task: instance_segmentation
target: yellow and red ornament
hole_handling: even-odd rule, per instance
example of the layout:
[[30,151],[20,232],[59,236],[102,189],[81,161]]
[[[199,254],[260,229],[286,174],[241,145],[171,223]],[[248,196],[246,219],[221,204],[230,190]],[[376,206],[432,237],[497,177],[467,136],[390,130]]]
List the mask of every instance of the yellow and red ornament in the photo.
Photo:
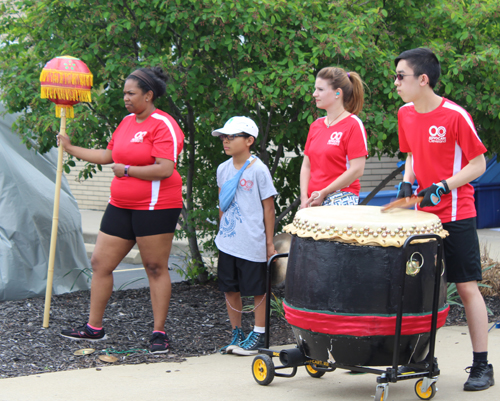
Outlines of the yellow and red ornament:
[[91,102],[91,88],[93,84],[93,76],[86,64],[78,58],[67,56],[61,56],[53,59],[48,62],[43,69],[40,76],[41,88],[41,98],[47,98],[56,104],[56,117],[61,117],[61,109],[65,108],[65,116],[73,119],[74,115],[73,105],[82,102]]

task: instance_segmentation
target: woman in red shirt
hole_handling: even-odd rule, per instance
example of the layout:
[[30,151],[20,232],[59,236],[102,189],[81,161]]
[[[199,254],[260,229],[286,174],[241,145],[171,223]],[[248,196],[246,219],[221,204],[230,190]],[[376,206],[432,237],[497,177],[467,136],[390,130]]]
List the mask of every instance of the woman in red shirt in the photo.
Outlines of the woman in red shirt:
[[77,158],[96,164],[111,164],[115,176],[111,184],[111,195],[109,204],[104,214],[91,261],[93,272],[91,287],[91,302],[88,322],[81,327],[61,331],[62,336],[72,339],[100,340],[106,338],[102,324],[103,315],[113,287],[113,271],[137,242],[140,251],[143,264],[148,276],[154,317],[154,327],[149,349],[151,353],[166,353],[169,349],[169,341],[164,327],[170,302],[171,284],[168,268],[168,261],[176,225],[182,206],[182,180],[176,169],[177,159],[182,149],[184,136],[179,126],[171,116],[155,107],[154,101],[166,92],[166,77],[161,68],[140,68],[127,77],[124,87],[124,100],[126,109],[131,113],[123,119],[115,131],[106,149],[87,149],[72,145],[68,137],[58,136],[66,151]]
[[312,206],[358,204],[360,187],[359,178],[363,175],[366,157],[368,153],[366,134],[363,124],[356,114],[361,111],[364,100],[363,82],[357,72],[347,72],[340,68],[332,67],[322,68],[317,76],[313,96],[319,109],[326,110],[327,116],[318,119],[311,124],[304,152],[304,157],[300,174],[301,208]]

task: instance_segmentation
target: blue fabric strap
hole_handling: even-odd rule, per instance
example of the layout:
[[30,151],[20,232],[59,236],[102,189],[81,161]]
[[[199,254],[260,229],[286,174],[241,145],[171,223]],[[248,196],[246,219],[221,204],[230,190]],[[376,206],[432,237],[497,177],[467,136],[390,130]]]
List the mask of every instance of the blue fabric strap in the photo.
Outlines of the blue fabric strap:
[[241,169],[235,174],[235,176],[225,182],[222,186],[219,195],[219,203],[220,208],[224,213],[228,209],[232,202],[234,198],[238,184],[242,175],[244,171],[251,162],[251,161],[257,157],[252,155],[245,163]]

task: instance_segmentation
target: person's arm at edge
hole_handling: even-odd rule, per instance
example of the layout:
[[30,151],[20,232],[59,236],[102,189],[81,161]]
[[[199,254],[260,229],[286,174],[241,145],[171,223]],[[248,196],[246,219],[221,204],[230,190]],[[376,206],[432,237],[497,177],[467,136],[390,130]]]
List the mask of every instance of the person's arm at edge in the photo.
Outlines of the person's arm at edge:
[[[486,168],[486,161],[483,153],[473,159],[456,174],[446,179],[450,191],[457,188],[462,186],[472,181],[480,176],[485,172]],[[444,186],[440,181],[437,185]]]
[[308,195],[307,195],[310,178],[310,160],[308,156],[304,155],[303,160],[301,167],[300,174],[300,190],[301,208],[307,207]]
[[79,159],[95,164],[99,164],[103,165],[113,163],[112,155],[112,151],[109,149],[89,149],[77,146],[71,144],[69,137],[61,135],[57,135],[58,140],[61,144],[66,152],[71,155]]
[[[174,161],[168,159],[160,158],[156,158],[155,164],[143,166],[130,166],[128,169],[128,176],[148,181],[158,181],[170,177],[173,173],[175,166]],[[116,177],[123,177],[124,173],[125,165],[118,163],[111,167]]]
[[273,241],[274,235],[275,213],[274,200],[274,196],[269,197],[269,198],[262,200],[263,209],[266,240],[267,257],[268,261],[276,252]]
[[408,182],[413,185],[413,182],[414,184],[416,178],[413,171],[413,167],[412,153],[408,153],[407,156],[405,164],[405,171],[403,179],[404,182]]
[[[220,222],[222,218],[223,212],[220,207],[220,204],[219,207],[219,222]],[[218,187],[218,194],[220,194],[221,189],[222,188]]]

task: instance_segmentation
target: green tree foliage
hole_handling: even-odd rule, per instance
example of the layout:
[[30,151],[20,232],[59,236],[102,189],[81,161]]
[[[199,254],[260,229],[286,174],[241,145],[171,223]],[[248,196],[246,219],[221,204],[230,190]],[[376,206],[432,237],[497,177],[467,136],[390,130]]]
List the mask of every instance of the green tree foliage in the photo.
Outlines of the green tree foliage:
[[[186,134],[185,150],[179,167],[185,183],[184,229],[190,240],[192,255],[199,261],[198,238],[210,242],[216,229],[217,211],[216,166],[226,159],[219,141],[209,134],[233,115],[251,116],[260,128],[256,152],[269,167],[280,194],[276,201],[277,216],[285,213],[297,198],[301,158],[301,154],[309,126],[322,112],[315,107],[312,95],[316,73],[325,66],[335,65],[360,73],[368,87],[364,109],[360,116],[365,123],[371,155],[398,155],[397,110],[403,103],[395,94],[393,81],[394,59],[402,50],[425,45],[436,51],[443,65],[443,76],[437,92],[464,106],[472,114],[484,142],[491,152],[500,150],[499,44],[499,6],[496,0],[437,1],[407,0],[394,1],[346,0],[342,1],[254,0],[154,0],[98,1],[17,0],[1,5],[3,17],[0,34],[4,41],[0,59],[0,79],[1,97],[10,111],[23,112],[16,125],[28,146],[34,143],[41,153],[54,146],[59,125],[50,102],[39,98],[39,75],[44,63],[57,56],[66,54],[81,58],[94,74],[93,102],[75,106],[75,119],[67,124],[74,143],[89,147],[103,147],[125,113],[122,95],[123,81],[133,68],[160,65],[169,74],[167,96],[156,105],[174,116]],[[80,175],[88,177],[99,167],[89,165]]]

